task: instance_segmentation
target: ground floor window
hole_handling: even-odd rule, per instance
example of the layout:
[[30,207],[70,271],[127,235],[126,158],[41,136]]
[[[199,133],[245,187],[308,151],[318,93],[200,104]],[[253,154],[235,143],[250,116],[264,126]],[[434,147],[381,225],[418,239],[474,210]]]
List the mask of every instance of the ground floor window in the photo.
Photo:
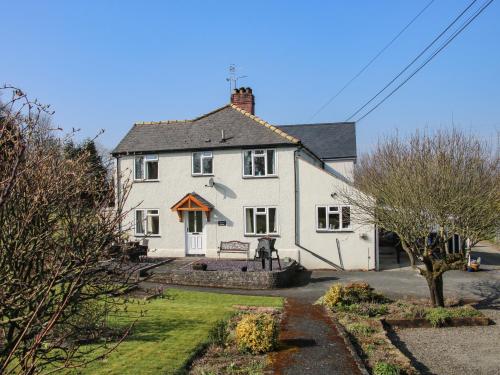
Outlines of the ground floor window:
[[272,235],[278,233],[277,208],[275,207],[244,207],[245,217],[245,235]]
[[316,206],[317,230],[324,231],[330,231],[351,230],[351,207],[346,205],[327,205],[323,206]]
[[135,209],[135,235],[159,235],[159,209]]

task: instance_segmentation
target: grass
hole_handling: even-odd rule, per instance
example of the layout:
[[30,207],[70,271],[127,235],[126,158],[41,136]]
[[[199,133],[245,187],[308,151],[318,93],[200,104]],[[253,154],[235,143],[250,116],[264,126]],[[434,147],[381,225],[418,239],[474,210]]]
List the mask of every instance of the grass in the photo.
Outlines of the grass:
[[273,297],[248,296],[199,292],[170,289],[168,293],[168,299],[154,299],[146,305],[132,304],[128,307],[129,315],[113,323],[116,327],[125,326],[130,323],[140,310],[146,310],[145,316],[139,319],[128,338],[113,352],[105,359],[91,363],[86,368],[77,370],[78,374],[118,374],[122,375],[131,374],[172,374],[181,373],[192,358],[208,341],[209,332],[218,320],[226,318],[231,315],[233,305],[239,305],[281,307],[283,302],[281,298]]

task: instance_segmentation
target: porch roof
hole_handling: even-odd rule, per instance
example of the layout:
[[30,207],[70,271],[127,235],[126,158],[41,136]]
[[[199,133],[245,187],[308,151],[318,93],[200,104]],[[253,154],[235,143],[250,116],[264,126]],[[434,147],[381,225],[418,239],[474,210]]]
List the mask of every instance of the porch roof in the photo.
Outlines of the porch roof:
[[183,222],[183,217],[182,212],[187,211],[201,211],[205,212],[207,217],[207,221],[211,220],[210,219],[210,214],[214,206],[208,201],[195,192],[187,194],[171,207],[171,210],[177,212],[179,217],[179,221]]

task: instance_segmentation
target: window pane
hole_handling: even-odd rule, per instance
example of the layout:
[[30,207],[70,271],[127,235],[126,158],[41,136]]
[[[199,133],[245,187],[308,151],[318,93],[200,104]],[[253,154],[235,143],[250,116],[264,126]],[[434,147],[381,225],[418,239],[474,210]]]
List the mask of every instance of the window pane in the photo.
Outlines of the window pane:
[[148,210],[147,213],[149,214],[156,215],[160,212],[157,210]]
[[339,213],[330,213],[329,216],[329,229],[331,230],[335,229],[339,229]]
[[158,155],[146,155],[146,160],[158,160]]
[[254,159],[255,176],[264,176],[265,174],[265,160],[264,156],[255,156]]
[[193,153],[193,173],[196,174],[201,173],[201,153],[197,152],[195,153]]
[[192,233],[196,231],[195,226],[195,218],[194,211],[189,211],[187,212],[188,216],[188,232],[191,233]]
[[274,158],[274,154],[275,154],[274,150],[267,150],[267,173],[270,174],[274,174],[275,172],[275,168],[274,164],[275,164]]
[[147,179],[158,179],[158,161],[155,161],[151,162],[146,162],[147,168]]
[[206,174],[212,174],[213,166],[212,161],[212,157],[205,157],[201,160],[203,160],[203,173]]
[[338,207],[336,206],[330,206],[329,209],[330,212],[338,212]]
[[266,224],[267,219],[267,215],[263,214],[259,214],[257,215],[256,216],[256,233],[259,234],[266,234],[267,232],[267,222]]
[[246,233],[254,233],[254,225],[253,216],[254,218],[253,212],[254,214],[253,208],[247,208],[246,211],[245,215],[246,217]]
[[196,232],[201,232],[203,231],[202,224],[202,215],[203,215],[202,211],[196,211],[194,212],[195,216],[195,228]]
[[318,225],[318,229],[326,229],[327,226],[326,221],[326,207],[318,207],[318,221],[317,219]]
[[148,223],[147,225],[149,234],[159,234],[159,216],[155,215],[148,215]]
[[268,209],[269,221],[269,233],[275,233],[277,232],[276,213],[276,208],[270,208]]
[[245,151],[244,154],[244,175],[251,175],[253,174],[252,167],[252,152],[250,151]]
[[349,228],[350,226],[350,207],[346,206],[347,207],[342,207],[342,228]]
[[141,210],[136,210],[136,223],[135,221],[136,227],[136,233],[139,234],[144,234],[144,224],[143,211]]
[[135,160],[135,179],[143,179],[143,164],[144,158],[142,157],[136,157]]

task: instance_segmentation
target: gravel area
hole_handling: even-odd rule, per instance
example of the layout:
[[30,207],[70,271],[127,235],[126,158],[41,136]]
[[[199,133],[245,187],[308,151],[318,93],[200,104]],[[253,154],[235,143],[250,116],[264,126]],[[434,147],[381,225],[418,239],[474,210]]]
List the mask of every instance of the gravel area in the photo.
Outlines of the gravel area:
[[481,310],[485,315],[496,322],[496,325],[472,327],[430,328],[404,329],[397,332],[396,340],[400,340],[398,345],[401,350],[412,359],[414,366],[424,374],[448,375],[467,374],[496,375],[500,374],[500,310]]

